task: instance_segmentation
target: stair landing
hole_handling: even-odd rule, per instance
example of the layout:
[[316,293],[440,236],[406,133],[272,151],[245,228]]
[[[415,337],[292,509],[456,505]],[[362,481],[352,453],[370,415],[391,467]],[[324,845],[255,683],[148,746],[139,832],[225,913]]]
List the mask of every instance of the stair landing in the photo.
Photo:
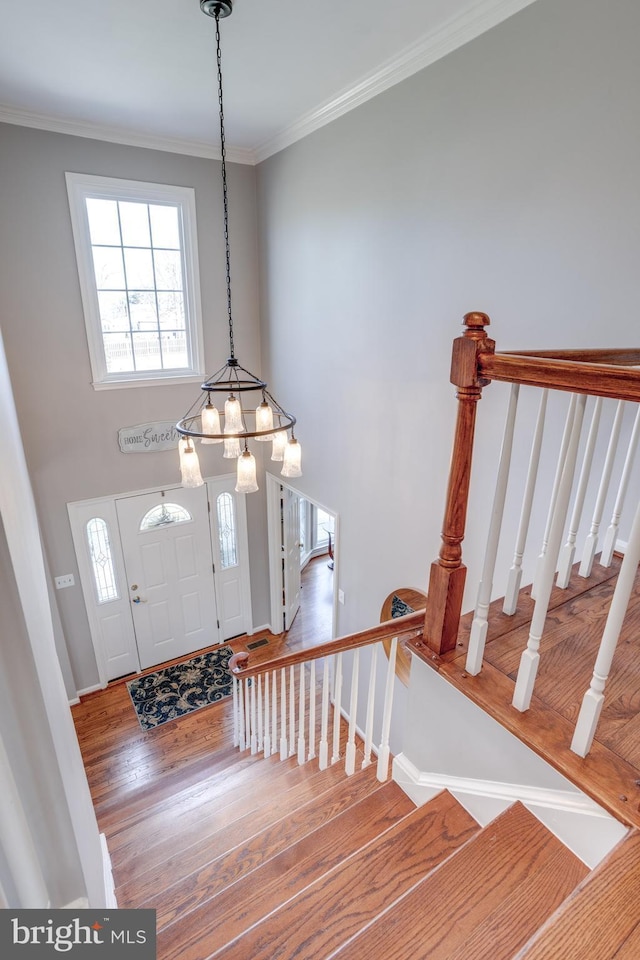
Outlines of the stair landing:
[[465,662],[473,613],[462,617],[456,649],[440,657],[413,641],[407,643],[411,650],[624,824],[640,827],[640,574],[636,581],[605,696],[605,704],[592,749],[585,759],[569,750],[583,695],[588,688],[621,561],[615,556],[611,568],[602,568],[596,561],[590,578],[578,577],[576,564],[568,589],[554,588],[540,651],[540,664],[531,708],[522,714],[511,705],[520,657],[526,646],[534,604],[529,586],[521,590],[515,615],[503,615],[501,598],[491,604],[484,666],[476,678],[466,673]]

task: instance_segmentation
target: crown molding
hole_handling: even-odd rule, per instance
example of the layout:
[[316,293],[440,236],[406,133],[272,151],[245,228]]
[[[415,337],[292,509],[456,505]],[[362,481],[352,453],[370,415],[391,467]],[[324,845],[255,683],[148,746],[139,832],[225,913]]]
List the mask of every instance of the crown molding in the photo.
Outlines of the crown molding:
[[[530,5],[537,0],[480,0],[463,14],[451,19],[437,30],[421,38],[379,68],[319,107],[309,112],[254,149],[227,146],[227,160],[253,166],[291,145],[440,59]],[[0,121],[75,136],[210,159],[220,159],[220,149],[207,142],[137,133],[126,128],[105,126],[95,123],[39,114],[0,103]]]
[[[4,122],[64,134],[115,143],[203,158],[221,160],[220,148],[211,144],[199,141],[158,136],[150,134],[140,134],[125,128],[111,127],[89,122],[65,119],[14,108],[0,103],[0,122]],[[256,164],[256,156],[253,150],[243,148],[227,147],[226,156],[229,162],[251,165]]]
[[423,37],[357,83],[326,103],[301,117],[272,138],[257,146],[255,150],[256,161],[260,162],[291,145],[445,56],[536,1],[534,0],[481,0],[470,9],[450,20],[437,30]]

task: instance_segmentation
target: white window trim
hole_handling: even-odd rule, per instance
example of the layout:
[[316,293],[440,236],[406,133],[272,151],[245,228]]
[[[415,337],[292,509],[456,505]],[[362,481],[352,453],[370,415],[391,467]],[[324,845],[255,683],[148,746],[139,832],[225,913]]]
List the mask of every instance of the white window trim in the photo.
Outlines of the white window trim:
[[[204,375],[203,331],[198,260],[195,192],[193,188],[111,178],[67,172],[66,177],[72,226],[93,380],[92,384],[95,390],[162,384],[178,381],[182,383],[200,382]],[[185,309],[190,366],[181,371],[136,371],[116,374],[107,372],[91,248],[89,225],[85,201],[88,197],[103,199],[117,199],[172,203],[180,206],[182,211],[182,249],[185,279]]]

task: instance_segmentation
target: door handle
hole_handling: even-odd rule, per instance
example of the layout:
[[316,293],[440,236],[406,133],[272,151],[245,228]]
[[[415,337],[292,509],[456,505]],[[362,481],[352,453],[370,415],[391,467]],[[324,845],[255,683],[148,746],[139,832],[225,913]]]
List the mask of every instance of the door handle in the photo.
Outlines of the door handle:
[[142,603],[146,603],[147,601],[146,599],[142,599],[139,595],[133,598],[132,597],[132,602],[136,604]]

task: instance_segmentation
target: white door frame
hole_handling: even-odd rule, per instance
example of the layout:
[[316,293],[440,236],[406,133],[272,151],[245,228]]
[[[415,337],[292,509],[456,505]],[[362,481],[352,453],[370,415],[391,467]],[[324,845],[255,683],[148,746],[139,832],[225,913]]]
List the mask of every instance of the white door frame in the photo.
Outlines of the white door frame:
[[[88,557],[83,522],[88,509],[95,510],[94,515],[108,517],[111,536],[111,545],[117,579],[121,587],[121,603],[126,603],[126,608],[131,625],[131,636],[129,653],[132,672],[140,672],[140,663],[133,628],[133,620],[126,577],[115,504],[115,500],[146,494],[165,492],[182,488],[178,482],[167,485],[120,493],[105,497],[68,503],[67,505],[83,596],[98,673],[100,687],[105,688],[109,681],[107,660],[102,639],[102,631],[95,600],[93,576]],[[247,633],[253,633],[249,569],[249,562],[246,511],[246,495],[237,495],[238,515],[239,549],[246,557],[243,597],[249,604],[247,612]],[[207,477],[205,481],[210,495],[209,481],[215,483],[216,477]],[[209,519],[210,536],[213,518]]]
[[337,611],[339,576],[339,516],[335,511],[316,500],[300,489],[292,486],[279,476],[275,476],[266,471],[266,489],[269,563],[271,632],[275,634],[282,633],[283,616],[282,589],[280,514],[280,486],[287,488],[334,518],[334,565],[332,619],[332,638],[336,638],[337,626]]

